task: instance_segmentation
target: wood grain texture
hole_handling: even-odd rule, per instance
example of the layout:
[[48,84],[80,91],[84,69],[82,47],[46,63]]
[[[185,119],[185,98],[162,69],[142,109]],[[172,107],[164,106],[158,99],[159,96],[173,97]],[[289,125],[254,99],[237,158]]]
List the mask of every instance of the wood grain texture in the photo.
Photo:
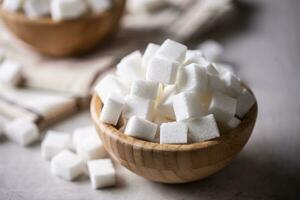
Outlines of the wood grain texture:
[[72,20],[65,20],[57,22],[52,21],[51,17],[47,17],[36,19],[30,19],[22,13],[16,13],[10,12],[0,9],[0,15],[4,23],[12,33],[31,46],[35,49],[45,54],[53,56],[68,56],[81,54],[85,53],[94,48],[100,43],[106,41],[104,40],[113,35],[117,28],[125,7],[126,0],[116,0],[111,9],[102,13],[95,15],[90,13],[80,18]]
[[242,121],[240,125],[229,133],[223,135],[219,138],[208,141],[183,145],[161,144],[144,141],[128,136],[117,129],[113,126],[100,122],[99,118],[102,107],[102,102],[98,96],[94,94],[91,104],[91,114],[97,130],[105,146],[112,158],[131,171],[152,181],[167,183],[182,183],[189,182],[201,179],[211,175],[217,172],[229,164],[232,160],[242,149],[248,140],[254,127],[257,115],[257,104],[251,109]]

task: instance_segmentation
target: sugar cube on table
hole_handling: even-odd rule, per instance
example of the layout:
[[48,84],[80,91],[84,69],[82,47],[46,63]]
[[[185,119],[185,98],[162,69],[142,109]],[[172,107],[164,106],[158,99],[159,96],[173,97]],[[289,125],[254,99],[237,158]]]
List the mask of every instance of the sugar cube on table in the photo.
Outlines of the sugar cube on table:
[[129,89],[128,88],[126,84],[117,76],[113,75],[110,74],[105,77],[96,85],[95,90],[98,95],[101,99],[102,102],[105,103],[108,97],[112,94],[117,93],[115,94],[125,95],[127,94]]
[[193,119],[187,122],[191,140],[193,141],[191,142],[199,142],[216,138],[220,136],[219,130],[215,119],[214,116],[215,115],[210,114],[208,115],[197,119]]
[[188,128],[186,124],[182,122],[168,122],[170,123],[165,123],[161,124],[160,129],[160,143],[163,144],[184,144],[188,142]]
[[182,63],[184,60],[186,55],[187,49],[188,48],[184,45],[172,40],[168,39],[163,42],[163,43],[157,51],[157,56],[164,58],[168,60],[177,61],[175,62]]
[[213,95],[211,103],[209,107],[209,113],[214,115],[215,119],[219,122],[223,124],[226,124],[229,120],[233,118],[236,112],[237,100],[221,93],[217,92],[216,91]]
[[213,40],[208,40],[204,42],[199,46],[200,49],[208,60],[211,61],[217,61],[219,60],[221,56],[224,51],[224,50],[223,46],[219,43]]
[[106,156],[107,154],[103,144],[100,138],[96,132],[93,132],[83,139],[77,142],[76,151],[79,156],[84,160],[92,160],[102,158]]
[[178,83],[179,87],[182,91],[193,91],[201,93],[206,91],[207,89],[207,77],[206,68],[194,63],[191,64],[186,66],[180,70],[180,74],[178,79],[179,79]]
[[156,124],[146,120],[139,117],[134,116],[130,118],[128,122],[125,130],[125,134],[126,134],[133,137],[145,140],[152,141],[154,140],[156,132],[157,132],[157,126]]
[[87,6],[85,2],[86,1],[78,0],[52,0],[50,6],[50,10],[52,18],[55,21],[65,20],[78,18],[78,17],[83,15],[87,10]]
[[107,99],[104,105],[100,115],[100,121],[106,123],[110,124],[115,125],[117,124],[123,110],[125,102],[125,100],[123,96],[115,94],[111,94]]
[[153,57],[155,58],[152,58],[147,68],[146,77],[146,79],[152,81],[165,84],[174,84],[176,80],[179,63],[173,61],[158,57]]
[[89,176],[92,184],[92,186],[95,190],[96,189],[113,186],[116,184],[116,175],[115,170],[113,164],[110,159],[100,159],[98,160],[88,161],[87,165],[88,165]]
[[140,97],[129,95],[131,96],[127,96],[126,99],[123,114],[126,119],[128,119],[133,116],[136,116],[144,119],[151,120],[152,120],[154,112],[154,101],[153,101],[149,99],[145,99]]
[[68,149],[70,149],[71,145],[71,138],[70,134],[62,132],[52,131],[48,131],[41,145],[41,149],[43,158],[47,160],[50,160],[56,155],[62,151]]
[[93,13],[97,14],[108,10],[112,7],[111,2],[110,0],[87,0],[87,2],[89,6],[93,12]]
[[238,78],[233,74],[230,72],[226,72],[222,77],[223,81],[224,80],[226,87],[226,94],[227,94],[232,97],[237,98],[241,92],[242,90],[241,82],[239,78]]
[[142,61],[142,56],[140,52],[141,51],[135,51],[131,53],[123,58],[117,66],[117,70],[116,73],[123,79],[130,83],[135,80],[143,78]]
[[239,96],[238,95],[237,102],[237,106],[236,113],[238,117],[243,118],[252,107],[255,103],[256,102],[255,98],[250,92],[250,91],[244,88]]
[[167,85],[163,90],[156,109],[159,114],[169,119],[173,120],[177,119],[176,118],[173,107],[173,96],[177,94],[177,90],[176,85]]
[[82,159],[74,153],[68,150],[64,150],[55,156],[51,161],[51,170],[52,174],[69,181],[71,181],[83,174],[85,173],[85,165]]
[[21,78],[21,74],[22,68],[20,64],[11,60],[5,60],[0,66],[0,84],[3,84],[13,86],[17,85],[20,82]]
[[147,70],[147,67],[150,61],[156,54],[156,53],[160,46],[156,44],[152,43],[149,43],[142,57],[142,67],[144,72],[148,71]]
[[173,97],[173,106],[176,117],[176,121],[178,121],[187,120],[187,119],[200,117],[204,115],[204,110],[202,106],[199,102],[198,94],[197,93],[189,92],[181,92]]
[[144,80],[135,80],[132,84],[130,94],[136,96],[147,99],[156,99],[158,93],[159,85],[157,82],[148,81]]
[[13,141],[19,144],[19,145],[26,146],[31,144],[39,139],[39,134],[38,127],[32,122],[28,120],[20,118],[17,118],[11,122],[7,123],[5,127],[5,133],[8,138]]
[[11,11],[15,11],[13,12],[20,10],[22,7],[24,0],[4,0],[2,4],[2,8],[5,10]]
[[46,15],[50,14],[50,0],[26,0],[24,3],[24,11],[26,15],[30,18],[38,18],[42,16],[46,16]]
[[86,138],[90,135],[93,134],[97,134],[95,127],[92,125],[90,126],[80,127],[75,129],[72,135],[72,144],[75,151],[76,149],[76,148],[80,141],[84,140]]

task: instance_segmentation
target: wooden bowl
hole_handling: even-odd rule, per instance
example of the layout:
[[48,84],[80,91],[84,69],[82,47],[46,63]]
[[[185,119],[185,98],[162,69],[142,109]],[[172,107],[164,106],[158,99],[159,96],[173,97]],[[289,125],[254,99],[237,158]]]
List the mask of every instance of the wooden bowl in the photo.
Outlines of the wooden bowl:
[[17,13],[6,11],[1,8],[0,11],[0,15],[3,21],[11,32],[35,49],[45,54],[53,56],[68,56],[82,54],[96,47],[100,43],[113,34],[117,28],[125,6],[126,0],[115,0],[111,9],[97,15],[89,14],[78,19],[55,22],[49,17],[45,17],[37,19],[30,19],[21,12]]
[[102,107],[102,102],[98,96],[94,95],[91,102],[91,114],[97,130],[107,150],[113,159],[133,172],[147,179],[158,182],[169,183],[182,183],[200,180],[217,172],[229,164],[238,153],[240,152],[247,142],[254,127],[257,115],[257,104],[254,105],[242,121],[240,125],[229,133],[223,135],[219,138],[213,140],[190,144],[181,145],[161,144],[144,141],[128,136],[118,130],[113,126],[100,122],[99,117]]

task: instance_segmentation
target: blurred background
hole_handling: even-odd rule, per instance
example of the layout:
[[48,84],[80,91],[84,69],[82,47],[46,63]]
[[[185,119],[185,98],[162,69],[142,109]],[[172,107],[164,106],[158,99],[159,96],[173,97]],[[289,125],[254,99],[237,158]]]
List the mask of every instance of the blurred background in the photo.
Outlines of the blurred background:
[[[99,191],[95,191],[90,188],[89,181],[84,179],[74,183],[67,183],[50,175],[48,163],[41,159],[39,143],[27,148],[22,148],[4,138],[0,139],[0,199],[155,199],[300,199],[300,145],[300,128],[298,116],[300,112],[299,77],[300,31],[299,16],[300,2],[296,0],[238,0],[170,0],[158,1],[127,0],[127,5],[122,10],[122,1],[114,0],[121,4],[119,9],[111,9],[105,18],[81,21],[84,25],[80,28],[68,29],[73,31],[78,30],[77,37],[62,40],[55,46],[51,40],[52,27],[46,22],[35,23],[21,15],[16,16],[1,9],[0,46],[6,58],[22,65],[22,80],[14,87],[7,87],[0,85],[0,115],[9,119],[19,117],[29,119],[38,125],[44,132],[50,129],[73,132],[76,127],[91,125],[89,110],[89,101],[95,84],[106,74],[113,71],[115,66],[122,57],[137,49],[143,52],[149,42],[160,43],[168,38],[185,43],[190,49],[196,49],[207,40],[217,41],[224,49],[218,61],[230,66],[252,89],[257,98],[259,110],[256,126],[247,145],[231,165],[215,175],[197,182],[181,185],[165,185],[148,181],[117,165],[118,182],[117,187]],[[86,38],[95,38],[91,33],[100,32],[91,43],[96,45],[85,47],[84,52],[78,51],[78,44],[88,44]],[[65,39],[66,27],[75,27],[74,24],[64,23],[60,25],[56,24]],[[48,38],[41,36],[42,30],[49,30]],[[105,31],[102,23],[114,24]],[[93,25],[95,20],[102,21],[98,26]],[[103,27],[97,30],[90,28]],[[68,44],[71,48],[63,48]]]

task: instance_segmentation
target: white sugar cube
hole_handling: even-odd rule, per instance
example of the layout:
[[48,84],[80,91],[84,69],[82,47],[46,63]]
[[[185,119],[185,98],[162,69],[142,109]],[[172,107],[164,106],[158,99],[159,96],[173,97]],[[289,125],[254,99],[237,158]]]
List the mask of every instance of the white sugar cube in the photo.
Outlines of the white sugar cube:
[[150,61],[155,55],[160,46],[156,44],[152,43],[149,43],[143,55],[142,60],[142,67],[144,72],[148,71],[147,70],[147,67]]
[[224,78],[223,80],[220,74],[217,74],[207,73],[208,83],[208,90],[210,90],[212,92],[225,92],[226,90],[226,84]]
[[241,118],[243,118],[252,107],[255,103],[256,102],[255,97],[251,94],[249,90],[245,89],[243,89],[241,93],[238,97],[237,102],[237,107],[236,114]]
[[50,0],[26,0],[24,4],[24,10],[26,15],[30,18],[36,18],[50,14]]
[[239,126],[241,122],[241,120],[235,117],[231,118],[227,123],[227,127],[231,128],[231,129],[235,128]]
[[183,91],[193,91],[201,93],[205,92],[207,89],[207,77],[206,68],[194,63],[191,64],[186,66],[181,69],[180,72],[178,84],[180,89]]
[[64,20],[73,19],[77,18],[83,15],[87,10],[87,6],[85,2],[86,1],[78,0],[52,0],[50,5],[51,15],[53,20],[56,21]]
[[184,60],[186,55],[187,49],[188,48],[184,45],[172,40],[168,39],[166,40],[165,40],[161,46],[157,51],[157,55],[166,59],[178,62],[178,63],[182,63]]
[[176,80],[179,63],[177,62],[173,62],[173,61],[157,57],[153,57],[155,58],[152,58],[147,68],[146,77],[147,80],[150,80],[156,82],[167,84],[171,84],[175,83],[175,79]]
[[39,139],[39,132],[37,126],[32,122],[28,120],[20,118],[18,118],[8,123],[5,127],[5,133],[8,138],[13,141],[23,146],[26,146],[31,144]]
[[[194,63],[198,63],[199,61],[202,62],[201,59],[203,58],[204,60],[202,51],[198,50],[188,50],[186,54],[186,56],[185,60],[183,64],[184,66]],[[206,61],[207,63],[209,62],[207,61]]]
[[124,133],[130,136],[145,140],[152,141],[154,140],[157,129],[157,125],[156,124],[141,118],[134,116],[130,118],[128,122]]
[[142,56],[140,52],[141,51],[134,51],[122,59],[118,65],[117,64],[117,69],[116,73],[123,79],[130,83],[135,80],[143,78],[142,61]]
[[100,115],[100,121],[106,123],[110,124],[115,125],[117,124],[124,106],[125,101],[124,97],[116,94],[111,94],[107,99],[104,104],[102,111]]
[[147,99],[156,99],[158,93],[159,85],[158,83],[150,81],[140,80],[135,80],[132,84],[130,94],[136,96]]
[[96,160],[90,161],[87,163],[89,172],[89,176],[92,184],[92,186],[94,189],[98,189],[100,188],[114,186],[116,183],[116,179],[115,170],[113,165],[110,159],[98,159],[100,160]]
[[215,67],[216,67],[219,73],[220,74],[224,74],[228,72],[229,72],[233,73],[234,71],[234,69],[232,65],[224,63],[215,63]]
[[128,119],[133,116],[136,116],[144,119],[151,120],[152,120],[154,109],[154,101],[147,99],[142,98],[135,96],[127,96],[126,98],[126,102],[124,107],[124,111],[123,113],[125,118]]
[[200,45],[200,50],[204,53],[205,57],[210,61],[215,61],[219,60],[221,56],[224,51],[223,46],[219,43],[215,41],[211,40],[208,40],[204,42]]
[[92,133],[94,134],[90,134],[85,138],[80,141],[77,142],[76,151],[79,156],[84,160],[92,160],[102,158],[106,156],[106,151],[102,142],[100,138],[97,133]]
[[21,78],[21,66],[20,64],[15,62],[11,60],[5,60],[0,66],[0,85],[2,82],[2,84],[15,86],[16,85],[20,82]]
[[76,150],[76,148],[78,145],[80,141],[82,141],[90,135],[95,134],[97,134],[96,130],[94,126],[86,126],[84,127],[76,128],[73,133],[72,136],[72,142],[74,150]]
[[81,158],[68,150],[64,150],[55,156],[51,161],[51,170],[52,174],[69,181],[73,180],[79,176],[85,173],[85,165]]
[[168,122],[170,123],[165,123],[161,124],[160,129],[160,143],[163,144],[182,144],[187,143],[188,139],[188,127],[182,122]]
[[219,75],[219,72],[217,67],[215,63],[210,63],[210,64],[206,66],[206,70],[208,74],[215,75]]
[[103,103],[106,102],[107,99],[110,95],[116,93],[114,94],[126,95],[128,92],[128,88],[124,82],[117,76],[113,75],[110,74],[105,77],[96,85],[95,90]]
[[211,114],[208,115],[201,118],[191,120],[187,122],[188,127],[190,135],[191,141],[194,142],[199,142],[216,138],[220,136],[220,133],[215,119],[213,115]]
[[173,107],[173,96],[177,94],[177,92],[176,85],[167,85],[163,90],[156,109],[159,114],[169,119],[174,120],[176,119]]
[[233,118],[236,112],[237,100],[221,93],[217,92],[216,91],[213,95],[213,97],[211,103],[209,107],[209,113],[214,114],[215,119],[219,122],[225,124],[231,119]]
[[70,134],[62,132],[52,131],[48,131],[46,136],[41,145],[41,149],[43,158],[49,160],[50,160],[56,155],[62,151],[68,149],[70,149],[71,145],[71,138]]
[[199,102],[200,101],[198,97],[197,93],[187,92],[181,92],[173,97],[173,106],[176,117],[176,121],[180,121],[185,120],[192,118],[200,117],[204,115],[204,110],[202,106]]
[[238,78],[230,72],[226,72],[222,77],[222,78],[225,82],[226,88],[226,94],[227,94],[232,97],[237,98],[241,92],[242,90],[242,88],[241,83],[239,78]]
[[22,7],[24,0],[4,0],[2,4],[2,8],[9,11],[15,11],[13,12],[20,10]]
[[89,6],[93,12],[93,13],[97,14],[108,10],[110,9],[112,5],[111,6],[111,1],[109,0],[87,0],[87,2]]

